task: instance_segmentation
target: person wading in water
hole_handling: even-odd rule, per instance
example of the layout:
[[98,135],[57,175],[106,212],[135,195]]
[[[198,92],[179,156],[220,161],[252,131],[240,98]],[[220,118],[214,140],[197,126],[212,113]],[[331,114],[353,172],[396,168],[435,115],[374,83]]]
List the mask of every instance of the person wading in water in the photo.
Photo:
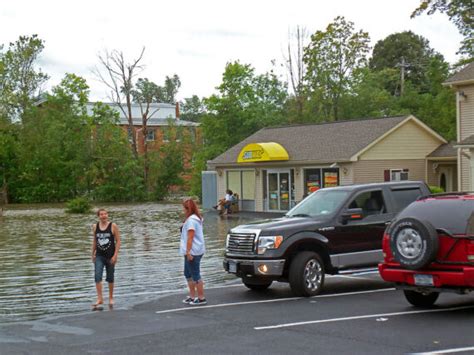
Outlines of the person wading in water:
[[100,221],[92,226],[94,238],[92,246],[92,262],[94,263],[95,273],[95,282],[97,294],[97,300],[93,307],[96,308],[103,304],[102,286],[103,270],[105,266],[106,272],[106,281],[108,282],[109,292],[109,307],[113,307],[114,302],[113,297],[115,263],[116,265],[121,243],[119,230],[116,224],[109,221],[108,218],[108,212],[104,209],[99,209],[97,213]]

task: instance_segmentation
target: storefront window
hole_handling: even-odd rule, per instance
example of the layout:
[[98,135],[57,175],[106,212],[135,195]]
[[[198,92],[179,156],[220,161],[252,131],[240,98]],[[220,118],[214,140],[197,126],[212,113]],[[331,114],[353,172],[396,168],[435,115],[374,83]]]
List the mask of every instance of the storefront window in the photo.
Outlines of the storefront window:
[[237,193],[240,197],[241,195],[241,171],[228,171],[227,174],[227,189],[231,189],[233,193]]
[[227,189],[231,189],[234,194],[238,194],[240,199],[249,200],[255,200],[255,172],[247,170],[245,171],[227,171]]
[[335,168],[324,168],[326,169],[322,169],[323,175],[323,187],[334,187],[339,185],[339,169]]
[[255,175],[254,171],[242,171],[242,193],[241,198],[245,200],[254,200],[255,198]]
[[304,195],[305,197],[313,192],[325,187],[333,187],[339,185],[339,168],[312,168],[310,169],[304,169]]
[[305,185],[304,186],[305,196],[320,189],[322,187],[321,180],[321,169],[305,169],[304,172]]

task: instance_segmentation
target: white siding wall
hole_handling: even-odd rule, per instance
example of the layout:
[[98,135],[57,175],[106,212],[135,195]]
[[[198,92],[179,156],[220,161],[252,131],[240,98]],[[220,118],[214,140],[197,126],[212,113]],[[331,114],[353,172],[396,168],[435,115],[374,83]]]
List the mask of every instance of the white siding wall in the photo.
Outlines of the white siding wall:
[[[458,91],[463,91],[466,97],[463,101],[460,101],[458,106],[459,110],[459,117],[460,133],[459,142],[466,138],[474,134],[474,85],[469,86],[462,86],[458,88]],[[469,159],[462,155],[460,161],[461,187],[461,191],[467,191],[471,190],[470,179],[471,179],[470,174]]]
[[470,161],[465,155],[461,154],[460,164],[461,182],[461,191],[469,191],[471,190],[470,183]]
[[[227,174],[225,169],[217,169],[218,172],[217,177],[217,189],[218,199],[220,199],[224,197],[225,196],[226,186],[226,176]],[[220,176],[219,173],[221,170],[222,174]]]
[[354,184],[363,183],[369,183],[384,182],[384,170],[391,169],[409,169],[409,180],[425,180],[425,159],[419,159],[415,160],[362,160],[353,164],[354,174]]
[[[300,167],[299,170],[295,169],[295,173],[294,175],[295,183],[294,181],[295,187],[295,201],[296,203],[300,202],[303,198],[304,192],[304,170]],[[298,175],[297,171],[299,171]]]
[[405,159],[423,159],[443,143],[443,142],[433,136],[413,121],[408,121],[396,130],[366,152],[360,156],[360,160]]
[[354,164],[352,163],[348,163],[350,164],[340,164],[339,176],[340,178],[340,185],[349,185],[354,184],[354,167],[353,169]]
[[263,175],[262,170],[264,169],[256,169],[260,172],[258,172],[258,176],[256,176],[255,190],[255,203],[256,211],[262,211],[264,210],[263,191]]

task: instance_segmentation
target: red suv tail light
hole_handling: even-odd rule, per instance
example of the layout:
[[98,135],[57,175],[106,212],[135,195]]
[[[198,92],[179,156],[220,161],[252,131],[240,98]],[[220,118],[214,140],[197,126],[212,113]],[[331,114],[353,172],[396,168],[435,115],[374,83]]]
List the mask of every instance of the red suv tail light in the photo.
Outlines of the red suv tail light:
[[389,262],[393,261],[393,255],[390,248],[390,237],[388,233],[384,233],[382,243],[382,247],[384,259],[385,262]]
[[467,246],[467,258],[468,262],[474,262],[474,240],[470,240],[470,241]]

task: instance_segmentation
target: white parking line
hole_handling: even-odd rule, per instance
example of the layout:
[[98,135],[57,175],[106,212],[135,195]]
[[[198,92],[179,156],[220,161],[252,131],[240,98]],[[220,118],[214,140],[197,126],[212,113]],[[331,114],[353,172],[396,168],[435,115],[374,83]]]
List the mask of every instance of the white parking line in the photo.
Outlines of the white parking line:
[[303,299],[323,298],[336,297],[355,295],[362,294],[381,292],[390,291],[394,291],[396,288],[384,288],[386,289],[381,289],[351,292],[334,294],[322,295],[314,296],[309,298],[303,297],[298,297],[282,298],[265,300],[240,302],[217,304],[213,305],[197,306],[190,306],[172,309],[162,310],[154,312],[157,314],[170,313],[184,311],[194,310],[199,309],[218,308],[236,306],[253,304],[268,303],[287,301],[291,301]]
[[425,352],[415,353],[411,353],[411,355],[420,355],[439,354],[444,354],[459,353],[471,351],[474,351],[474,345],[473,347],[455,348],[451,349],[439,350],[431,352]]
[[[187,290],[187,287],[182,287],[184,288],[168,290],[150,291],[143,292],[125,293],[117,293],[116,296],[124,297],[131,296],[147,295],[166,294],[170,294],[179,293]],[[239,284],[235,284],[216,286],[206,287],[207,290],[218,289],[233,288],[238,287],[242,287],[245,285],[241,283]]]
[[394,291],[397,289],[395,288],[386,288],[382,289],[369,290],[361,291],[356,291],[352,292],[340,293],[324,295],[320,295],[311,297],[312,298],[323,298],[336,297],[354,295],[383,292],[390,291]]
[[333,277],[341,278],[354,279],[359,280],[363,280],[365,281],[370,280],[369,278],[360,276],[346,275],[333,275]]
[[355,320],[373,318],[388,317],[417,314],[430,313],[444,312],[461,310],[466,309],[470,309],[474,308],[474,306],[464,306],[460,307],[457,307],[442,309],[420,310],[416,311],[399,312],[389,313],[375,314],[356,316],[336,318],[319,320],[308,321],[289,323],[267,326],[254,327],[255,330],[264,330],[284,328],[306,325],[325,323],[334,322]]
[[234,306],[252,304],[267,303],[287,301],[292,301],[301,299],[304,297],[295,297],[291,298],[284,298],[267,300],[253,301],[240,302],[211,305],[197,306],[191,306],[180,308],[165,310],[160,311],[156,311],[157,314],[170,313],[174,312],[194,310],[198,309],[215,308],[227,307]]

